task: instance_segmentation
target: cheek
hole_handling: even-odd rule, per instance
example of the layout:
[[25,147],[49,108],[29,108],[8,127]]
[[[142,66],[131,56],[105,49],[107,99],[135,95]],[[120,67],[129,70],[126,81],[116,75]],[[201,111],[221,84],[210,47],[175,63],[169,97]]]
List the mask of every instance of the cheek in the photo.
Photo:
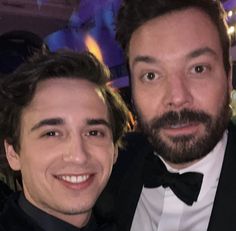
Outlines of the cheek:
[[132,95],[134,106],[137,113],[142,119],[149,120],[153,118],[154,117],[158,116],[161,112],[160,113],[161,107],[161,103],[158,94],[151,94],[153,93],[149,90],[145,90],[137,88],[133,91]]
[[92,153],[96,153],[96,157],[94,155],[94,159],[96,158],[96,160],[99,164],[105,173],[106,172],[110,172],[112,168],[113,164],[115,160],[115,151],[113,146],[109,146],[111,147],[101,148],[96,150]]
[[95,163],[98,167],[100,173],[98,178],[97,178],[100,183],[100,184],[102,188],[105,187],[106,184],[109,179],[110,176],[112,171],[115,155],[114,152],[110,151],[111,152],[104,151],[102,152],[97,152],[98,156],[94,157],[94,161],[96,157],[96,163]]
[[225,103],[229,93],[228,92],[228,88],[223,86],[222,87],[217,89],[217,88],[206,89],[206,90],[203,94],[203,91],[200,95],[198,92],[198,100],[200,109],[204,110],[208,112],[213,115],[217,114],[223,103]]
[[146,106],[147,108],[147,103],[151,101],[150,100],[149,94],[144,88],[140,86],[140,84],[133,83],[132,90],[132,95],[133,101],[135,105],[135,107],[138,107],[139,109],[140,110],[145,111]]
[[31,188],[33,185],[38,184],[36,185],[41,185],[42,180],[44,177],[44,173],[41,162],[39,160],[33,159],[26,157],[28,158],[22,158],[21,161],[21,172],[23,181],[26,188]]
[[44,176],[47,166],[46,168],[45,159],[42,163],[42,157],[41,159],[37,158],[22,158],[21,161],[21,169],[22,175],[27,177],[29,178],[33,178],[35,177],[43,174]]
[[48,169],[57,163],[58,154],[54,152],[49,152],[49,150],[45,148],[45,146],[38,147],[35,145],[27,145],[26,149],[26,144],[24,149],[22,149],[21,157],[21,161],[22,171],[25,174],[31,175],[31,177],[42,175],[44,176],[48,174]]

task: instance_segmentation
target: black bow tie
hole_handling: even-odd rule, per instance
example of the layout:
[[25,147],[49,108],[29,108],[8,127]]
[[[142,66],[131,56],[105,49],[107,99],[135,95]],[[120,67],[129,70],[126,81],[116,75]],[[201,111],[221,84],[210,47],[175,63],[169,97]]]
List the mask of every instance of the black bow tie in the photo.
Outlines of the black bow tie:
[[162,185],[165,188],[169,186],[176,196],[188,205],[192,205],[194,201],[196,201],[198,197],[200,191],[203,178],[203,174],[195,172],[189,172],[181,174],[177,173],[170,173],[166,168],[164,164],[159,157],[153,154],[149,154],[147,158],[144,167],[144,187],[149,188],[153,188],[158,187]]

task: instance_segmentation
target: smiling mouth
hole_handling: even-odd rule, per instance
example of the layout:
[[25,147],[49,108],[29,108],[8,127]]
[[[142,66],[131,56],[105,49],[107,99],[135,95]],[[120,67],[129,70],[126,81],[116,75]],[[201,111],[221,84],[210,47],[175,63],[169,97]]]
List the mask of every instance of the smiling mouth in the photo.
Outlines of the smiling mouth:
[[92,176],[87,174],[85,175],[66,175],[56,176],[58,179],[69,183],[76,184],[82,183],[87,181],[87,180]]

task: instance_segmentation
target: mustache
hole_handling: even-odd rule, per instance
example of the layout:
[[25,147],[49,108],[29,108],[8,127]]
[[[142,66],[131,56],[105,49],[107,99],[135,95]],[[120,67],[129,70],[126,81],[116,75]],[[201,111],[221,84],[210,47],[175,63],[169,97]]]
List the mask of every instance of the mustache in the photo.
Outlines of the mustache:
[[184,109],[178,112],[174,111],[170,111],[164,114],[159,118],[155,118],[151,121],[150,126],[152,128],[157,130],[164,127],[179,125],[187,123],[200,122],[200,123],[209,124],[211,121],[211,116],[206,113],[202,111],[197,111],[186,109]]

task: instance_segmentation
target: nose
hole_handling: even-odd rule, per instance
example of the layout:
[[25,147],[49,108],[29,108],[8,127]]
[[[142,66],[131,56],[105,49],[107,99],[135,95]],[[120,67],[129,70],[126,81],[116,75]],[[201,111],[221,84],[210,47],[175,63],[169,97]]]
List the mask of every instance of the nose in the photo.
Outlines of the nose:
[[88,161],[89,157],[89,153],[87,149],[86,145],[83,141],[80,135],[75,136],[71,137],[70,137],[62,155],[63,155],[63,160],[66,162],[75,162],[79,164],[84,164]]
[[193,99],[191,92],[191,89],[187,79],[182,76],[184,75],[175,75],[169,77],[166,84],[166,88],[164,100],[165,107],[167,107],[171,109],[180,109],[190,105],[192,103]]

